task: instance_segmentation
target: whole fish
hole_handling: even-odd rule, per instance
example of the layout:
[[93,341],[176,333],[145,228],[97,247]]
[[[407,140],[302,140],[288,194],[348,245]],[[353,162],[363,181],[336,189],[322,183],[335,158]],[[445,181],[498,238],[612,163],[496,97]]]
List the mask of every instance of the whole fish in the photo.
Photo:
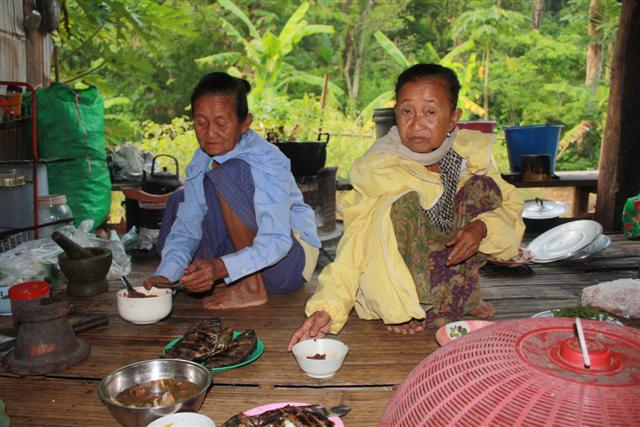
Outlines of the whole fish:
[[235,365],[244,361],[255,351],[257,344],[257,338],[254,330],[246,330],[236,337],[230,344],[226,350],[215,355],[207,361],[207,367],[212,368]]
[[228,348],[232,340],[232,331],[230,328],[222,329],[221,324],[218,318],[214,317],[206,320],[190,328],[179,341],[175,343],[173,347],[165,351],[161,356],[165,358],[174,358],[190,360],[200,363],[205,363],[215,355],[224,351]]
[[327,427],[331,427],[335,424],[328,418],[332,416],[345,416],[351,409],[345,405],[340,405],[328,408],[318,405],[296,406],[286,405],[284,407],[264,412],[260,414],[252,416],[247,416],[241,413],[234,416],[225,422],[221,427]]

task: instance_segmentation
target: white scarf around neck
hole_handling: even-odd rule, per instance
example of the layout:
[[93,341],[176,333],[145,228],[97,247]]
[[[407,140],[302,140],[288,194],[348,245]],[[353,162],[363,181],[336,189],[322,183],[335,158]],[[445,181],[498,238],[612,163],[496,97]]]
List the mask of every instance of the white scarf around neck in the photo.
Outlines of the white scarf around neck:
[[372,151],[393,154],[409,160],[411,160],[426,166],[438,163],[446,154],[450,150],[457,133],[457,128],[447,136],[439,148],[429,153],[420,153],[412,151],[401,142],[397,126],[393,126],[387,134],[376,140],[369,150]]

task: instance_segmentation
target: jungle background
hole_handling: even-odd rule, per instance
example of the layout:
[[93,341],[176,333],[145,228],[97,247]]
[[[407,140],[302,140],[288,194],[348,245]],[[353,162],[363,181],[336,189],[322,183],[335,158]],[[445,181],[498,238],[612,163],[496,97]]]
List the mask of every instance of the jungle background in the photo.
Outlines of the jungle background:
[[327,166],[338,166],[338,177],[346,177],[352,161],[366,150],[374,140],[373,108],[391,106],[396,75],[415,62],[435,62],[455,69],[462,84],[460,104],[464,120],[488,119],[497,121],[497,139],[493,152],[501,172],[509,172],[502,127],[515,124],[563,124],[556,170],[596,169],[606,116],[611,64],[620,10],[617,0],[134,0],[62,0],[63,21],[54,36],[58,51],[59,81],[71,85],[97,85],[105,101],[105,132],[110,150],[126,142],[150,151],[177,156],[183,172],[197,144],[190,124],[189,99],[193,86],[207,71],[222,70],[248,79],[252,86],[249,106],[255,117],[253,128],[260,133],[277,132],[280,141],[315,141],[319,130],[332,133],[327,149]]

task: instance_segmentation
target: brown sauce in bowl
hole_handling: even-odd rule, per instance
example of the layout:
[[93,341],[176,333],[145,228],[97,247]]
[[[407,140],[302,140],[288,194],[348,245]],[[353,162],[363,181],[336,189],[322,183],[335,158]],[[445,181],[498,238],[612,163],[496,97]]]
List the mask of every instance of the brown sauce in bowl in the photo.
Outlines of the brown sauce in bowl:
[[198,386],[191,382],[184,380],[167,378],[165,379],[153,380],[127,388],[118,394],[115,399],[116,403],[126,406],[133,407],[150,407],[170,405],[187,399],[195,395],[198,391]]

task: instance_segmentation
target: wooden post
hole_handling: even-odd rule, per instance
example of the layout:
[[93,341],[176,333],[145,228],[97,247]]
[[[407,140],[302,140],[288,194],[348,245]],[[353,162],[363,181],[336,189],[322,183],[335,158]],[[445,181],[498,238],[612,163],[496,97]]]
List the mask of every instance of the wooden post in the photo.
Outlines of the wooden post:
[[596,220],[601,223],[606,231],[616,231],[621,229],[621,212],[626,199],[640,192],[640,29],[640,2],[636,0],[623,0],[613,65],[607,117],[600,158],[600,168],[596,209]]

